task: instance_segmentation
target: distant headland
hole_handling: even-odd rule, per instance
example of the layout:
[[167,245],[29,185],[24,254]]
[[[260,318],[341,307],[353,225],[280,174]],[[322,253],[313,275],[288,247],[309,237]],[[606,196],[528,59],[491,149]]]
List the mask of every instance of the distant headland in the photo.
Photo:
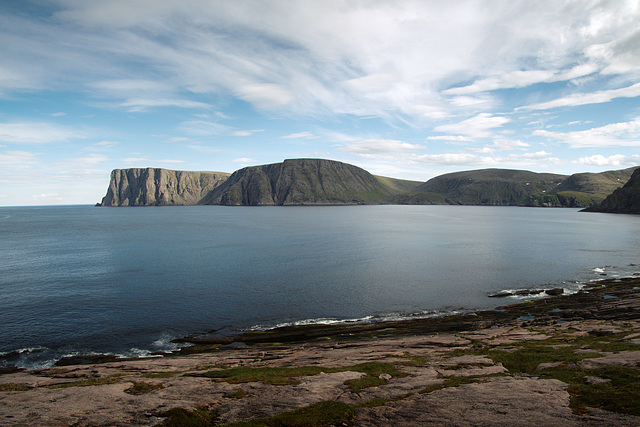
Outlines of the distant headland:
[[424,182],[404,180],[374,175],[354,165],[326,159],[289,159],[279,163],[246,167],[229,174],[222,172],[178,171],[155,168],[116,169],[112,171],[107,193],[98,206],[162,206],[195,205],[257,206],[310,205],[350,205],[373,204],[527,206],[586,208],[590,211],[640,213],[640,168],[636,167],[599,173],[581,173],[566,175],[504,169],[488,169],[458,172],[441,175]]

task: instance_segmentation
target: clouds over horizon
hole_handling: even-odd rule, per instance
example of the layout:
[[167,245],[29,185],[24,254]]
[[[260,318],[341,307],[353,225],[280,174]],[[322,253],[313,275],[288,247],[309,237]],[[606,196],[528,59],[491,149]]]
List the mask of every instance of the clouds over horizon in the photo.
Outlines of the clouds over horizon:
[[79,0],[0,2],[1,63],[0,68],[0,142],[5,158],[32,164],[25,145],[37,146],[37,159],[84,160],[99,177],[106,169],[144,163],[181,164],[188,168],[232,171],[239,163],[269,163],[292,157],[324,156],[374,167],[373,172],[392,170],[427,179],[437,172],[467,167],[530,167],[535,169],[588,168],[594,170],[635,161],[633,150],[640,147],[638,117],[640,113],[640,3],[635,0],[556,0],[495,2],[484,0],[463,0],[459,2],[370,0],[287,1],[117,0],[88,2]]

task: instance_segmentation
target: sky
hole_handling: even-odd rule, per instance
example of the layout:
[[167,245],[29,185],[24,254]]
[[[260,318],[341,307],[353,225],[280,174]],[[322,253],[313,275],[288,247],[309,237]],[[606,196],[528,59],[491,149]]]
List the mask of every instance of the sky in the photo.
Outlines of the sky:
[[233,0],[0,0],[0,206],[95,204],[106,194],[111,169],[140,167],[231,172],[246,166],[274,163],[290,158],[326,158],[354,164],[378,175],[421,181],[449,172],[489,168],[519,169],[566,174],[622,169],[640,164],[640,0],[418,0]]

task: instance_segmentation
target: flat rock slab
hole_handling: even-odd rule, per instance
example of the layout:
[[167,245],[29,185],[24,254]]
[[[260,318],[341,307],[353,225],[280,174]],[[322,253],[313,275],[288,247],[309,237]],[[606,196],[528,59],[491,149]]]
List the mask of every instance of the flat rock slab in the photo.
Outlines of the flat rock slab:
[[[356,426],[372,426],[391,425],[401,427],[413,427],[430,425],[439,426],[575,426],[603,425],[605,419],[596,415],[584,416],[574,415],[568,406],[570,397],[565,384],[556,380],[542,380],[523,378],[502,377],[489,379],[486,382],[462,385],[454,388],[448,388],[390,403],[382,407],[363,409],[358,412]],[[637,425],[638,418],[614,415],[616,425]],[[612,418],[605,418],[610,422]]]

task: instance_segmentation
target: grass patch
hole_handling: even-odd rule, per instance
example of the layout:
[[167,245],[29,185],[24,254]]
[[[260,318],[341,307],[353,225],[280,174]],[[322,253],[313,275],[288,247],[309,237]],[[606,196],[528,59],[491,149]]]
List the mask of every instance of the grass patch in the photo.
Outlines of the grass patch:
[[[568,390],[572,396],[570,406],[576,415],[588,412],[588,407],[597,407],[611,411],[640,416],[640,371],[626,367],[609,367],[594,369],[583,369],[576,364],[583,359],[603,356],[597,352],[575,353],[576,349],[604,351],[611,352],[640,349],[638,345],[620,341],[625,334],[615,334],[605,336],[587,336],[574,338],[569,346],[558,347],[559,343],[567,344],[566,340],[551,339],[539,342],[517,344],[514,352],[497,349],[487,352],[487,356],[496,362],[502,363],[511,374],[520,373],[532,374],[543,378],[556,379],[569,384]],[[537,370],[540,363],[554,363],[563,362],[560,366]],[[589,384],[587,380],[588,375],[611,381]]]
[[388,383],[389,381],[380,377],[387,375],[391,377],[405,377],[407,374],[398,370],[394,364],[378,362],[368,362],[348,367],[340,368],[341,371],[352,371],[364,373],[365,375],[358,379],[354,379],[345,381],[345,386],[346,384],[353,393],[358,393],[363,389],[383,385]]
[[379,378],[383,373],[394,377],[402,377],[407,375],[396,368],[394,364],[378,362],[368,362],[351,366],[335,368],[325,368],[317,366],[285,367],[240,367],[209,371],[195,375],[224,380],[231,384],[237,384],[251,382],[260,382],[271,385],[296,385],[301,383],[294,378],[317,375],[322,372],[333,373],[349,371],[360,372],[366,374],[363,378],[344,382],[352,391],[357,392],[364,388],[387,384],[387,380]]
[[442,389],[450,387],[458,387],[465,384],[487,382],[487,380],[483,380],[483,378],[488,378],[489,376],[453,376],[448,378],[442,383],[438,384],[434,384],[423,389],[420,393],[423,394],[430,393]]
[[408,354],[400,357],[406,360],[405,361],[398,363],[403,366],[416,367],[425,367],[429,365],[429,360],[425,356],[413,355]]
[[155,383],[157,384],[142,382],[133,382],[133,385],[124,391],[130,394],[141,394],[164,388],[163,384]]
[[320,367],[238,367],[234,368],[208,371],[197,375],[212,378],[222,379],[231,384],[235,384],[251,382],[261,382],[272,385],[296,385],[301,383],[293,378],[305,376],[313,376],[318,374],[324,370]]
[[556,348],[544,346],[528,346],[511,352],[503,350],[493,350],[488,352],[488,356],[495,362],[501,362],[510,373],[516,373],[537,374],[536,368],[542,363],[551,363],[562,362],[566,365],[577,362],[583,359],[602,356],[597,353],[575,353],[576,346]]
[[383,406],[388,403],[403,400],[410,397],[414,395],[414,393],[409,393],[404,395],[391,398],[374,398],[370,399],[363,403],[357,406],[359,408],[366,408]]
[[167,418],[161,425],[167,427],[203,427],[214,426],[218,415],[213,412],[205,409],[195,409],[191,411],[183,408],[175,408],[168,411],[158,414],[158,416]]
[[270,418],[247,421],[238,423],[228,424],[227,427],[303,427],[340,426],[353,426],[355,417],[355,407],[341,402],[331,401],[324,401],[308,406],[280,414]]
[[31,388],[23,384],[11,383],[7,383],[9,384],[0,384],[0,392],[17,392],[26,391],[30,389]]
[[71,382],[67,383],[56,384],[43,386],[43,388],[55,389],[64,388],[75,387],[96,386],[101,385],[114,384],[119,382],[122,380],[118,377],[105,377],[103,378],[92,378],[87,380]]

